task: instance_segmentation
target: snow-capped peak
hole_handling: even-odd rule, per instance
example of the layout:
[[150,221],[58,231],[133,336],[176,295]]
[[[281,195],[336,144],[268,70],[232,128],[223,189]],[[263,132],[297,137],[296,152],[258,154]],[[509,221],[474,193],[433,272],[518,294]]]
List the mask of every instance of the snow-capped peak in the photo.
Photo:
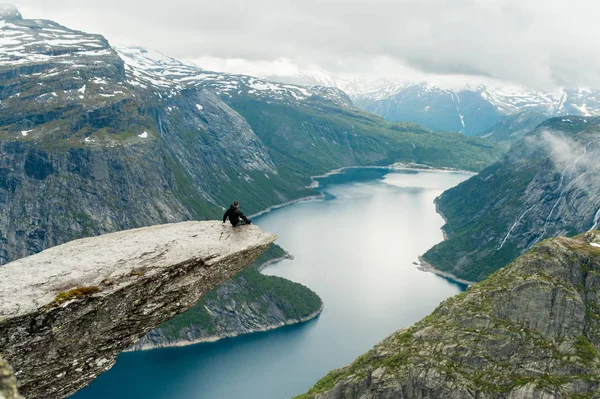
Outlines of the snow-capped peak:
[[344,93],[334,88],[310,87],[279,83],[244,75],[237,75],[214,72],[205,70],[193,64],[183,62],[158,52],[138,47],[128,47],[118,46],[114,48],[124,61],[129,83],[134,85],[156,89],[172,95],[188,87],[205,88],[213,90],[218,94],[227,96],[244,95],[298,103],[305,101],[315,95],[344,104],[350,103]]
[[9,20],[22,19],[22,17],[18,9],[15,5],[6,3],[0,3],[0,20]]

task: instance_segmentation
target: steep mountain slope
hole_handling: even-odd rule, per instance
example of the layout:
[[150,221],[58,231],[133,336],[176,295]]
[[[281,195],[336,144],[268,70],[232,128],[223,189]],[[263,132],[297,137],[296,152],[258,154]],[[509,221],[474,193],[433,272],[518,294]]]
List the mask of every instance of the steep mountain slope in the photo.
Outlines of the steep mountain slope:
[[412,84],[388,84],[368,92],[358,94],[354,100],[359,107],[379,115],[392,122],[401,121],[415,122],[432,129],[441,130],[457,131],[470,135],[482,136],[489,129],[509,115],[526,111],[542,113],[548,117],[563,115],[591,116],[600,114],[600,91],[584,89],[566,89],[555,92],[537,92],[517,87],[499,88],[482,85],[468,85],[463,89],[452,89],[426,83]]
[[281,248],[274,244],[251,265],[235,277],[208,293],[190,310],[170,320],[152,331],[133,346],[133,350],[186,345],[198,342],[214,341],[223,338],[272,329],[286,325],[305,321],[314,318],[320,313],[324,306],[320,298],[307,287],[276,276],[262,275],[259,269],[268,263],[289,256]]
[[436,268],[467,280],[478,281],[504,266],[531,247],[545,238],[581,233],[599,227],[600,216],[600,118],[569,117],[550,119],[542,124],[526,138],[516,143],[505,157],[476,176],[441,195],[435,202],[447,221],[444,229],[448,239],[432,248],[422,258]]
[[387,120],[395,122],[406,121],[414,122],[432,129],[447,131],[455,131],[470,135],[476,135],[485,129],[501,121],[504,117],[504,113],[476,92],[470,91],[456,92],[452,90],[422,83],[413,85],[406,85],[389,94],[388,87],[373,92],[361,94],[355,101],[358,106],[383,117]]
[[518,259],[510,266],[495,274],[486,281],[471,287],[465,292],[444,302],[430,315],[410,328],[396,332],[348,366],[332,372],[320,381],[307,393],[297,398],[342,399],[427,398],[438,399],[579,398],[596,399],[600,390],[600,242],[600,231],[593,231],[574,239],[562,238],[546,241]]
[[509,145],[522,138],[535,130],[536,127],[548,119],[546,115],[540,112],[525,111],[507,116],[506,118],[486,131],[482,132],[481,136],[493,141]]
[[22,19],[17,12],[7,12],[0,20],[0,152],[0,264],[79,237],[158,223],[217,217],[233,198],[240,200],[248,214],[313,193],[305,187],[313,175],[344,166],[402,161],[477,170],[497,159],[497,147],[484,141],[430,132],[413,125],[390,125],[381,119],[353,108],[344,92],[329,88],[308,88],[272,83],[246,76],[218,74],[187,65],[163,55],[136,48],[114,50],[102,36],[71,30],[51,21]]

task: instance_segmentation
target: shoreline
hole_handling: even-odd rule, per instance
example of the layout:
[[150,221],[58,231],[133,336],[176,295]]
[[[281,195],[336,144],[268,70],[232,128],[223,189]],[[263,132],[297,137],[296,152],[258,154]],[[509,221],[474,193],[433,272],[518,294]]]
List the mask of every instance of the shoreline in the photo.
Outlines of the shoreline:
[[[442,271],[436,268],[431,264],[425,260],[421,254],[418,258],[419,262],[417,265],[417,269],[424,272],[429,272],[445,278],[449,279],[458,283],[463,284],[470,286],[476,283],[471,281],[466,280],[459,278],[451,273]],[[443,237],[442,242],[448,240],[448,236],[444,228],[448,221],[442,211],[441,211],[437,202],[438,197],[434,201],[435,209],[436,213],[442,217],[444,224],[440,229],[442,233]],[[467,174],[477,175],[471,172]]]
[[254,214],[248,216],[248,218],[252,218],[259,217],[266,214],[278,209],[302,202],[306,202],[318,199],[324,198],[324,193],[319,195],[315,195],[307,196],[292,200],[283,203],[270,206],[265,209],[258,212]]
[[[390,165],[383,165],[351,166],[335,169],[320,175],[311,176],[312,183],[304,188],[315,189],[319,187],[319,182],[314,179],[323,178],[337,174],[347,169],[360,169],[358,168],[371,169],[406,170],[429,172],[461,173],[473,176],[477,175],[477,172],[453,168],[435,167],[421,164],[397,162]],[[461,279],[450,273],[439,270],[419,256],[419,263],[416,268],[424,272],[430,272],[462,284],[472,285],[476,282]],[[257,213],[250,216],[251,218],[261,216],[281,208],[301,202],[324,198],[325,194],[321,193],[317,195],[303,197],[280,204],[271,206]],[[287,259],[293,259],[293,255],[287,254],[292,257],[283,257],[269,261],[259,267],[259,272],[271,264]],[[436,213],[440,215],[446,224],[447,222],[446,216],[440,210],[438,204],[434,201]],[[446,232],[442,226],[443,241],[448,239]]]
[[321,307],[314,312],[298,319],[291,319],[285,322],[274,324],[237,333],[229,333],[222,335],[216,335],[195,339],[190,341],[186,340],[183,340],[163,345],[145,345],[134,350],[129,348],[123,352],[131,352],[144,351],[156,349],[175,347],[181,347],[204,343],[211,343],[219,341],[223,339],[239,337],[239,336],[261,332],[271,331],[283,327],[303,323],[315,319],[321,314],[324,309],[324,303],[321,303]]
[[469,286],[477,283],[459,278],[454,275],[450,273],[439,270],[434,267],[423,259],[422,256],[418,256],[419,262],[417,269],[424,272],[429,272],[456,282],[462,284]]
[[320,175],[311,176],[312,183],[305,187],[314,189],[319,187],[319,182],[314,179],[324,178],[341,173],[343,170],[350,169],[387,169],[391,171],[394,170],[407,170],[429,172],[459,173],[467,174],[473,176],[477,175],[477,172],[453,168],[437,167],[432,167],[427,165],[414,163],[406,163],[398,162],[388,165],[347,166],[335,169]]
[[[320,175],[309,176],[312,182],[304,188],[316,189],[319,188],[319,182],[314,179],[325,178],[340,173],[344,170],[349,169],[387,169],[391,171],[394,170],[407,170],[428,172],[461,173],[474,176],[478,173],[471,171],[453,168],[435,167],[431,167],[427,165],[411,163],[404,163],[399,162],[388,165],[347,166],[335,169]],[[326,196],[322,193],[307,196],[287,201],[283,203],[272,205],[260,211],[248,216],[248,218],[253,218],[262,216],[278,209],[302,202],[306,202],[319,199],[323,199]]]
[[258,271],[261,272],[267,267],[273,264],[286,260],[294,260],[294,256],[286,252],[283,256],[271,259],[263,263],[259,266],[257,268]]
[[445,216],[442,211],[441,211],[437,202],[437,197],[434,201],[436,213],[440,215],[444,221],[444,225],[441,228],[441,229],[443,236],[443,241],[449,240],[448,239],[448,237],[444,227],[448,222],[447,218]]

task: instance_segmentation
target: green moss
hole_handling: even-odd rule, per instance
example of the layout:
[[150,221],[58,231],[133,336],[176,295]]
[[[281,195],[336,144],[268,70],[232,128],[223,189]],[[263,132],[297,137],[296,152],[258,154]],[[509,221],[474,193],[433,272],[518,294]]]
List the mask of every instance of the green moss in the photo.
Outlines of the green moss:
[[321,379],[305,394],[294,397],[293,399],[307,399],[317,394],[329,391],[341,380],[348,375],[348,371],[344,369],[340,369],[329,372],[326,376]]
[[53,306],[60,306],[61,304],[74,299],[79,299],[91,296],[93,294],[101,291],[99,287],[95,286],[88,286],[84,287],[80,287],[74,288],[68,291],[59,293],[51,304]]
[[594,346],[585,336],[581,335],[576,340],[573,346],[576,352],[576,354],[585,364],[589,364],[593,362],[598,360],[598,352]]

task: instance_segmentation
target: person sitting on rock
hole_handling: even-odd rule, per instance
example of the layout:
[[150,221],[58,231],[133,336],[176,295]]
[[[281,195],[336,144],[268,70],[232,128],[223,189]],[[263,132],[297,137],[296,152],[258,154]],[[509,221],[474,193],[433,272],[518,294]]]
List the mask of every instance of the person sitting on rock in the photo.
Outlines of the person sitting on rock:
[[234,201],[234,203],[230,207],[225,213],[223,217],[223,223],[225,223],[227,218],[229,218],[230,222],[234,227],[248,224],[252,224],[251,220],[248,219],[239,208],[239,205],[238,201]]

